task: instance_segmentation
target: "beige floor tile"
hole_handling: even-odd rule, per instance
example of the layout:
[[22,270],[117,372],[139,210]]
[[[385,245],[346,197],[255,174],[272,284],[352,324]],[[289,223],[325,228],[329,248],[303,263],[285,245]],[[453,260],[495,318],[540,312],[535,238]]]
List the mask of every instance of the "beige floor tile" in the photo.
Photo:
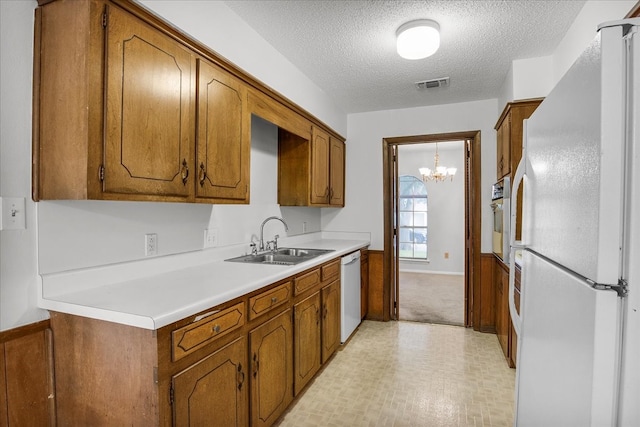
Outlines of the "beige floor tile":
[[277,424],[282,427],[348,426],[352,427],[481,426],[511,426],[513,417],[513,397],[515,370],[508,368],[495,335],[479,333],[462,327],[411,322],[382,322],[364,321],[347,345],[342,348]]

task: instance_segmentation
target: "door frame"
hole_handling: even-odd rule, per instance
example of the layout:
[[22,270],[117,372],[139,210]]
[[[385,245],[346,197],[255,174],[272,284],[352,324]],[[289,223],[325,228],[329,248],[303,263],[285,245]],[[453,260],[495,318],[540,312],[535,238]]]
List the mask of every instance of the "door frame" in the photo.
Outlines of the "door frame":
[[474,299],[474,293],[480,295],[481,227],[481,139],[479,130],[447,133],[383,138],[383,205],[384,219],[383,286],[383,321],[397,320],[398,268],[398,259],[395,255],[397,235],[394,231],[394,203],[396,180],[396,147],[400,145],[464,140],[468,141],[466,145],[466,164],[464,173],[465,185],[465,302],[464,324],[467,328],[479,323],[479,319],[474,318],[481,312],[477,305],[481,302]]

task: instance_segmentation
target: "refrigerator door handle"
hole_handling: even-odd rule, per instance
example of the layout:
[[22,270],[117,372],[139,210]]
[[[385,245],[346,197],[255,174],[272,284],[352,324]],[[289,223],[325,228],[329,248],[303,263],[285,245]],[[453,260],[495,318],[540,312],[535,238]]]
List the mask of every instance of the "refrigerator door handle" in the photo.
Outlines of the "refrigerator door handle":
[[515,259],[516,251],[524,248],[522,241],[516,241],[516,227],[518,192],[519,187],[523,181],[525,175],[527,158],[526,153],[526,140],[527,120],[523,121],[523,155],[517,167],[512,183],[510,203],[510,221],[509,246],[510,250],[509,259],[509,278],[508,299],[510,316],[515,330],[519,337],[522,323],[521,317],[516,308],[515,303],[515,269],[516,271]]

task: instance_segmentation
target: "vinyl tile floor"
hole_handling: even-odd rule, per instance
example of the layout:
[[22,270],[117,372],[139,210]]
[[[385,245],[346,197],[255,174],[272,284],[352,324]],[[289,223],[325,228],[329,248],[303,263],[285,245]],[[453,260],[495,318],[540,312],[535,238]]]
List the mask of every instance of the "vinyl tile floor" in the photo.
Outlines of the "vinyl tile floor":
[[496,335],[476,332],[462,327],[399,321],[386,322],[364,321],[345,346],[341,347],[330,362],[303,392],[281,419],[275,424],[281,427],[341,426],[400,427],[435,426],[512,426],[515,370],[508,367],[499,345]]

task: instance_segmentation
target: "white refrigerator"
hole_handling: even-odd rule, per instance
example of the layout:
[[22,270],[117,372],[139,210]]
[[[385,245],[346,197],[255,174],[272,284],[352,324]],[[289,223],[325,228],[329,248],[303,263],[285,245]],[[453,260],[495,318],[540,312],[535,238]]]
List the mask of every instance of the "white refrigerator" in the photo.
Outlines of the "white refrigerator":
[[[603,427],[608,426],[640,426],[640,68],[640,18],[601,24],[594,40],[526,122],[523,157],[515,175],[512,193],[511,236],[515,236],[517,186],[523,185],[522,241],[512,241],[509,299],[512,321],[518,335],[515,426]],[[513,285],[517,250],[522,267],[520,313],[515,310]]]

